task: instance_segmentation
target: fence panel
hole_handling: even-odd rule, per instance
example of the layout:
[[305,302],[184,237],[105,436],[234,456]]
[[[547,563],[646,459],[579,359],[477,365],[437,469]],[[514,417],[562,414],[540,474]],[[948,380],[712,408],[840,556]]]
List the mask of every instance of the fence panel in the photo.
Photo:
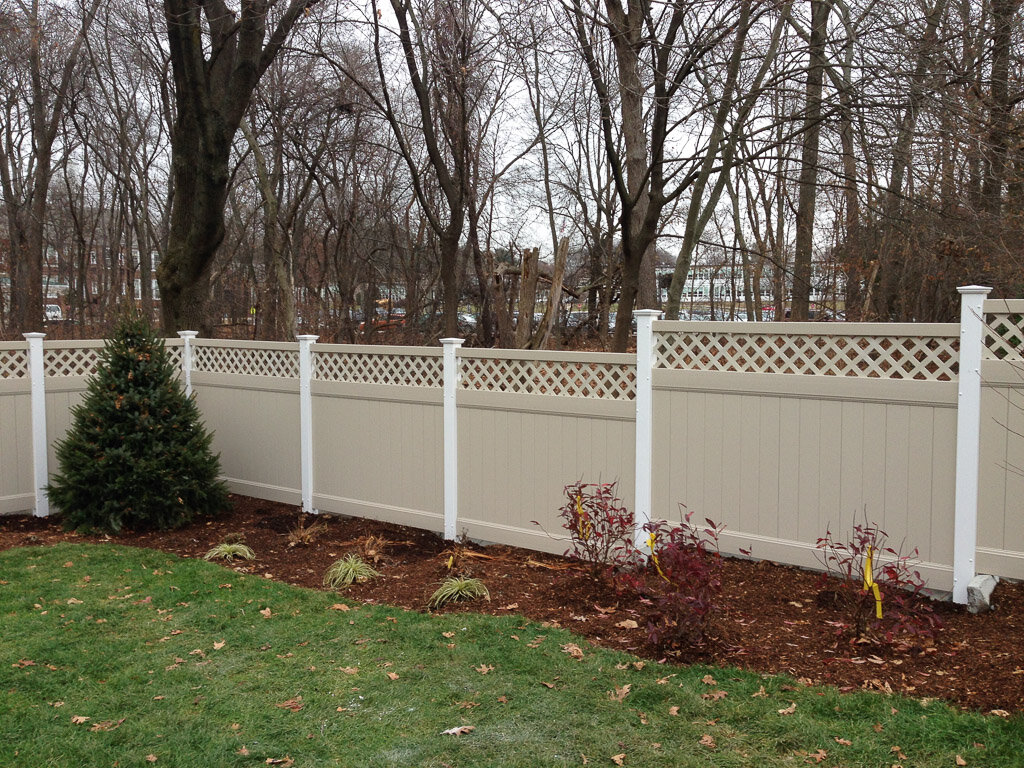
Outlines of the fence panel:
[[331,345],[313,345],[313,383],[312,381],[314,480],[313,506],[321,511],[360,516],[440,531],[443,507],[443,469],[440,349]]
[[986,300],[983,306],[986,336],[983,354],[979,513],[977,571],[983,573],[995,573],[1024,580],[1024,478],[1024,342],[1024,300]]
[[193,343],[192,386],[207,427],[214,432],[213,449],[220,454],[222,473],[232,492],[298,505],[301,498],[301,476],[299,435],[298,354],[295,344],[258,342],[232,342],[196,339]]
[[561,553],[566,547],[557,511],[564,499],[563,487],[574,482],[618,482],[618,495],[631,507],[634,491],[634,373],[632,355],[527,352],[510,350],[460,351],[459,429],[459,531],[478,539]]
[[673,519],[681,502],[702,523],[705,517],[727,527],[722,540],[724,551],[752,550],[753,556],[816,567],[814,544],[829,528],[837,536],[848,534],[855,519],[877,521],[894,543],[918,548],[931,587],[951,587],[953,491],[956,415],[956,326],[813,326],[813,334],[792,324],[656,323],[654,474],[655,515]]
[[34,503],[32,461],[32,434],[30,384],[28,364],[28,345],[24,342],[0,343],[0,515],[31,510]]

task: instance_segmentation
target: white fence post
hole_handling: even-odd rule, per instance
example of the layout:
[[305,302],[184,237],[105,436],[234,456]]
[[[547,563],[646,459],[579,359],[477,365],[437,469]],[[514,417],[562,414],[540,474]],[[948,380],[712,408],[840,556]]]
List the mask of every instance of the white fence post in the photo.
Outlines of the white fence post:
[[958,287],[961,300],[957,427],[956,440],[956,467],[953,566],[953,602],[960,604],[968,603],[968,586],[975,575],[978,507],[981,400],[981,366],[985,327],[983,303],[991,288],[982,286],[973,285]]
[[660,310],[636,310],[637,328],[636,377],[635,464],[634,542],[638,549],[649,553],[648,536],[644,528],[652,519],[652,463],[653,441],[653,370],[654,350],[653,321],[661,316]]
[[314,512],[312,501],[313,491],[313,447],[311,381],[312,377],[312,344],[317,341],[319,335],[298,335],[299,349],[300,409],[300,451],[302,511],[309,513]]
[[442,338],[443,350],[443,469],[444,539],[450,541],[457,539],[458,511],[458,444],[456,396],[459,378],[459,365],[457,352],[465,340],[458,338]]
[[45,377],[43,346],[44,333],[23,333],[29,345],[29,363],[31,415],[33,450],[33,480],[35,500],[34,516],[45,517],[49,515],[49,502],[46,487],[48,483],[48,443],[44,375]]
[[178,332],[178,336],[182,338],[184,343],[182,354],[181,364],[184,381],[185,396],[190,397],[192,394],[191,375],[192,369],[192,342],[198,335],[197,331],[186,330]]

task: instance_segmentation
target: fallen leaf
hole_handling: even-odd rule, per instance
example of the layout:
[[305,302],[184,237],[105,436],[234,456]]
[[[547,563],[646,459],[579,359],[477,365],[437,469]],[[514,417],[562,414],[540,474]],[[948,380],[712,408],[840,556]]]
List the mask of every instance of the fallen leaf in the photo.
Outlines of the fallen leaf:
[[722,690],[716,690],[701,695],[701,699],[716,701],[726,697],[728,695],[726,691]]
[[74,724],[82,724],[89,721],[91,718],[86,716],[76,715],[71,716],[71,722]]
[[31,666],[36,666],[35,662],[31,660],[25,659],[20,659],[19,661],[11,665],[13,669],[14,668],[25,668]]
[[448,639],[454,638],[455,634],[454,632],[447,631],[449,632],[444,632],[443,631],[442,636]]
[[715,741],[713,737],[709,734],[703,734],[699,741],[701,745],[714,750],[717,746]]
[[294,765],[294,760],[288,756],[281,758],[267,758],[264,764],[273,765],[279,765],[283,768],[290,768],[290,766]]
[[671,706],[669,709],[669,715],[672,716],[678,716],[680,711],[680,707],[678,706]]
[[622,702],[629,694],[631,689],[631,684],[627,684],[624,686],[616,686],[614,690],[609,692],[608,693],[610,700]]
[[827,758],[827,752],[823,749],[819,749],[814,753],[810,754],[805,761],[809,763],[812,759],[816,763],[820,763]]
[[272,614],[271,608],[267,607],[267,608],[260,610],[259,613],[265,618],[270,618]]
[[468,710],[480,706],[479,702],[469,701],[464,701],[462,702],[458,702],[457,705],[458,709],[464,709]]
[[247,756],[250,754],[248,749],[244,746],[241,746],[235,753],[241,756]]
[[615,624],[616,627],[624,629],[635,629],[639,627],[638,623],[634,620],[630,619],[626,619]]
[[608,615],[615,613],[617,609],[615,606],[605,607],[600,606],[596,604],[594,606],[597,611],[601,614]]
[[154,763],[158,761],[158,757],[154,754],[148,754],[145,758],[146,762]]
[[109,720],[100,722],[93,725],[90,729],[91,732],[104,731],[111,731],[116,729],[124,722],[126,718],[121,718],[120,720],[116,721]]
[[967,764],[966,760],[963,759],[961,755],[957,754],[955,760],[957,766],[966,766]]
[[154,696],[152,700],[157,701],[164,700],[166,696],[162,695],[156,695],[158,696]]
[[1007,711],[1002,709],[994,709],[990,710],[988,714],[997,716],[1003,718],[1009,718],[1011,714]]
[[334,610],[345,612],[349,611],[351,609],[346,604],[340,603],[336,603],[331,605],[329,609]]
[[786,708],[777,710],[779,715],[790,715],[794,713],[797,707],[796,702],[791,702],[790,706]]
[[701,682],[707,685],[717,685],[717,681],[709,673],[702,678]]
[[387,675],[388,676],[390,680],[394,681],[399,679],[399,675],[397,673],[393,672],[388,672]]
[[879,733],[883,731],[883,727],[881,723],[876,722],[872,727],[875,732]]
[[838,737],[834,737],[834,741],[840,745],[851,746],[852,742],[846,739]]
[[541,681],[541,685],[542,685],[550,689],[554,689],[555,688],[555,684],[550,682],[545,681]]
[[621,753],[611,757],[612,762],[617,765],[621,766],[625,764],[625,759],[626,755],[625,753]]
[[766,698],[767,694],[765,689],[763,685],[760,686],[758,691],[751,695],[752,698]]
[[51,703],[51,707],[58,708],[64,706],[65,702],[63,701],[56,701]]
[[353,675],[358,673],[358,668],[352,667],[342,667],[337,669],[347,675]]
[[569,655],[576,660],[582,660],[584,656],[582,649],[576,644],[572,643],[568,643],[561,646],[563,652]]
[[478,667],[474,668],[474,670],[483,675],[485,675],[494,670],[493,665],[482,664]]
[[68,605],[79,605],[84,603],[80,600],[75,598],[70,598],[66,601]]
[[903,753],[900,746],[896,745],[891,747],[890,752],[896,755],[897,759],[904,760],[908,759],[904,753]]
[[676,676],[676,674],[672,674],[662,678],[659,678],[656,682],[656,684],[661,685],[667,684],[670,680],[672,678]]
[[302,697],[301,695],[294,698],[275,705],[278,708],[283,708],[295,712],[299,711],[305,706],[302,702]]
[[467,725],[460,726],[456,726],[442,731],[440,735],[466,735],[475,730],[475,726]]

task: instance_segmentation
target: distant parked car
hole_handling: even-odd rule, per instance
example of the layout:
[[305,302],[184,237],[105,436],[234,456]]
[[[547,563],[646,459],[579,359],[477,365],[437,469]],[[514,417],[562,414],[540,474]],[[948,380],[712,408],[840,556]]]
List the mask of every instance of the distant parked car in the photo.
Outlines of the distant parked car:
[[54,322],[63,321],[64,318],[61,306],[56,304],[47,304],[44,308],[44,315],[47,322]]

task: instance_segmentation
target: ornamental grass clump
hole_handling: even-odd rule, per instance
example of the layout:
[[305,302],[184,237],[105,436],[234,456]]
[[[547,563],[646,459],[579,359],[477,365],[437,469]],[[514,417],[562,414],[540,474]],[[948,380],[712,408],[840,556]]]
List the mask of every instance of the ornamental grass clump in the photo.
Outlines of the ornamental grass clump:
[[72,426],[56,447],[59,470],[46,490],[61,514],[66,528],[118,532],[123,529],[173,529],[189,523],[194,517],[215,514],[229,507],[227,486],[220,480],[220,459],[211,449],[212,434],[204,426],[194,400],[186,396],[162,339],[158,337],[149,322],[138,316],[126,315],[106,342],[95,374],[89,379],[84,399],[72,411]]
[[209,561],[220,559],[230,561],[236,558],[247,560],[253,560],[256,556],[254,551],[248,546],[239,542],[224,542],[215,546],[205,553],[203,559]]
[[490,600],[489,590],[480,579],[462,576],[446,578],[438,589],[432,595],[427,604],[428,609],[436,609],[453,602],[476,600],[482,598]]
[[340,589],[356,583],[361,583],[382,575],[356,554],[350,553],[343,558],[333,563],[327,570],[324,577],[324,585],[330,589]]

